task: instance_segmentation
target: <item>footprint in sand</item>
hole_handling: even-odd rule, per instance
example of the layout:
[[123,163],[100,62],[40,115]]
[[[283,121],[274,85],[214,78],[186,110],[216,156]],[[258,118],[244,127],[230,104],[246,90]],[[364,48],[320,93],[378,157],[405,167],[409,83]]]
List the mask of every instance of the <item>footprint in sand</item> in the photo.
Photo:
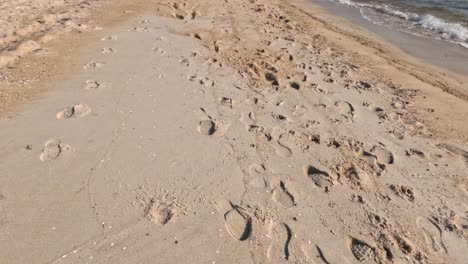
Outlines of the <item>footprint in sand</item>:
[[266,171],[264,166],[260,164],[256,163],[253,163],[249,168],[249,173],[251,177],[249,177],[248,182],[249,186],[255,187],[258,188],[264,188],[268,185],[267,184],[264,177],[265,170]]
[[290,208],[294,206],[295,206],[295,201],[294,196],[290,193],[286,187],[284,182],[282,181],[281,180],[279,186],[274,189],[272,193],[272,199],[277,203],[281,205],[286,208]]
[[184,57],[180,60],[179,59],[179,63],[184,66],[187,67],[191,66],[190,65],[190,63],[189,59],[188,59]]
[[153,38],[157,41],[163,41],[167,40],[167,38],[163,36],[156,36]]
[[102,83],[96,80],[87,80],[85,83],[84,89],[87,90],[96,90],[110,87],[110,83]]
[[370,152],[376,156],[378,161],[384,164],[393,164],[394,162],[394,157],[392,153],[382,145],[376,145],[371,148]]
[[308,110],[305,106],[301,105],[296,105],[294,110],[293,112],[293,116],[296,117],[300,117],[304,115]]
[[427,245],[429,250],[434,253],[442,253],[447,251],[444,244],[443,245],[442,236],[442,231],[438,225],[429,219],[427,218],[421,217],[417,217],[416,219],[416,223],[423,233],[425,239],[426,245]]
[[83,68],[87,70],[91,70],[96,68],[100,68],[104,66],[105,64],[104,62],[96,61],[92,61],[88,63],[83,66]]
[[440,143],[442,144],[438,144],[437,147],[444,149],[450,152],[463,158],[467,161],[468,161],[468,151],[465,150],[457,146],[451,144],[445,143]]
[[117,40],[118,38],[117,36],[113,35],[109,36],[106,36],[100,39],[103,41],[113,40]]
[[47,161],[54,160],[60,156],[63,152],[69,149],[68,145],[61,144],[60,140],[56,139],[50,139],[44,143],[44,146],[41,153],[39,157],[41,161]]
[[218,99],[219,104],[224,107],[231,109],[233,108],[233,100],[230,98],[226,97],[222,97]]
[[198,129],[199,133],[203,134],[204,135],[212,135],[216,131],[216,127],[215,123],[211,120],[202,120],[199,122]]
[[255,117],[253,112],[249,112],[249,113],[242,112],[241,115],[240,121],[242,122],[247,130],[248,132],[254,125],[255,127]]
[[256,176],[265,173],[266,169],[265,169],[264,165],[257,163],[253,163],[249,168],[249,172],[251,176]]
[[267,250],[267,256],[268,260],[274,263],[279,263],[287,261],[289,258],[290,253],[289,250],[289,244],[292,237],[292,232],[288,225],[284,223],[278,223],[272,222],[269,227],[268,233],[268,237],[271,239],[271,243]]
[[323,253],[321,248],[317,245],[309,241],[309,243],[304,244],[300,247],[303,253],[311,263],[329,264],[330,263],[325,257]]
[[98,81],[94,80],[87,80],[85,85],[84,89],[89,90],[98,89],[100,86],[101,85]]
[[271,129],[271,133],[270,133],[273,140],[278,141],[282,136],[284,134],[287,132],[285,128],[281,126],[276,126]]
[[229,233],[234,239],[242,241],[246,240],[251,234],[252,225],[250,217],[248,217],[244,210],[240,206],[231,205],[232,209],[225,213],[224,217],[227,230],[229,231]]
[[290,148],[286,146],[278,140],[274,145],[276,152],[279,156],[286,158],[290,158],[292,156],[292,152]]
[[215,85],[215,82],[211,80],[207,77],[201,77],[196,75],[192,75],[187,79],[192,82],[197,82],[201,85],[204,85],[206,87],[211,87]]
[[283,143],[281,141],[282,136],[286,133],[286,130],[282,127],[274,127],[271,132],[271,136],[274,141],[275,142],[271,143],[275,149],[276,153],[277,154],[282,157],[288,158],[292,156],[292,152],[290,148],[288,147]]
[[351,185],[367,191],[374,185],[374,183],[372,179],[369,175],[369,171],[364,171],[354,164],[346,164],[342,167],[341,165],[338,166],[340,171],[340,173],[343,177],[343,179],[346,179]]
[[252,97],[247,99],[243,102],[246,103],[248,105],[257,105],[259,101],[260,100],[256,97]]
[[115,53],[116,51],[115,49],[111,48],[103,48],[101,51],[101,53],[106,54]]
[[277,120],[279,121],[286,122],[284,121],[289,122],[290,122],[289,120],[291,119],[287,116],[280,114],[278,114],[272,113],[272,117]]
[[140,24],[149,24],[153,23],[149,20],[145,19],[138,22]]
[[215,82],[211,80],[207,77],[201,77],[198,81],[200,85],[204,85],[206,87],[213,87],[215,84]]
[[306,166],[304,170],[306,175],[307,176],[313,181],[316,186],[323,188],[327,190],[333,185],[333,181],[329,174],[326,172],[320,170],[312,166]]
[[173,220],[174,214],[173,209],[169,206],[159,203],[152,199],[149,204],[145,211],[145,216],[152,222],[157,224],[164,225],[168,223],[172,218]]
[[58,112],[56,116],[58,120],[59,119],[65,119],[82,117],[87,115],[91,112],[91,108],[84,104],[75,104],[77,105],[68,106],[64,107],[62,111]]
[[360,262],[369,263],[373,263],[377,262],[376,255],[376,251],[373,247],[362,241],[355,238],[351,238],[350,245],[350,250],[354,257]]
[[131,28],[127,31],[134,32],[151,32],[152,30],[151,28],[145,27],[133,27]]
[[410,241],[397,233],[393,235],[393,237],[395,240],[400,250],[406,255],[410,255],[415,251],[411,241]]
[[423,151],[417,149],[411,148],[405,151],[407,156],[412,157],[412,156],[416,156],[423,159],[427,156],[426,155]]
[[152,49],[152,51],[161,55],[164,55],[166,53],[165,50],[161,49],[163,48],[156,47]]
[[354,116],[354,110],[353,106],[349,103],[345,101],[338,101],[334,103],[336,104],[335,105],[342,116],[349,120],[352,120]]
[[414,191],[412,187],[403,185],[395,184],[391,184],[390,187],[391,190],[398,196],[402,198],[406,199],[410,201],[414,201],[415,200]]

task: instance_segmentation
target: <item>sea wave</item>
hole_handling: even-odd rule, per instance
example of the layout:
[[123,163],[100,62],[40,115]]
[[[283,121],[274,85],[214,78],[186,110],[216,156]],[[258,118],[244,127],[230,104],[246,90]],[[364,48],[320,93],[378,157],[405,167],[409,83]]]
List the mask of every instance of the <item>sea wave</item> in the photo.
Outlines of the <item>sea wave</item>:
[[429,30],[436,34],[439,38],[457,42],[466,48],[468,45],[468,29],[462,25],[458,23],[449,22],[442,19],[431,14],[418,14],[399,10],[389,5],[385,5],[355,2],[348,0],[334,0],[342,4],[343,4],[360,8],[367,8],[394,17],[405,20],[412,26],[418,26],[426,30]]
[[444,38],[449,39],[458,39],[468,43],[468,29],[457,23],[450,23],[443,20],[432,15],[428,14],[422,16],[417,20],[415,22],[422,27],[435,31],[443,35]]

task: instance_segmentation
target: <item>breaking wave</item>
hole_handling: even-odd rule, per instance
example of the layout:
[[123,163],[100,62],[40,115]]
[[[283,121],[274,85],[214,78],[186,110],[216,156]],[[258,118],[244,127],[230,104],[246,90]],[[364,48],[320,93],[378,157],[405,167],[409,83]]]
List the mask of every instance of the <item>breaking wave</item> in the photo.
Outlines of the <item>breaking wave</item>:
[[424,35],[428,35],[428,30],[434,37],[447,40],[458,43],[464,47],[468,48],[468,28],[464,27],[462,24],[450,22],[444,20],[431,14],[418,14],[410,12],[405,12],[397,9],[389,5],[374,4],[366,3],[359,3],[348,0],[334,0],[337,2],[362,9],[370,9],[377,12],[394,17],[395,18],[405,20],[408,24],[408,28],[414,29],[416,25],[425,31],[420,33]]

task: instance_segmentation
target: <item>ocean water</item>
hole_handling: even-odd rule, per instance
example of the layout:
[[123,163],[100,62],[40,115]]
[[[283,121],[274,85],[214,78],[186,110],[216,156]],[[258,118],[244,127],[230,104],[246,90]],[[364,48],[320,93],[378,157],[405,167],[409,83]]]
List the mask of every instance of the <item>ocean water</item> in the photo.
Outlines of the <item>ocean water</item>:
[[359,9],[362,16],[371,22],[423,37],[435,38],[458,44],[468,49],[468,0],[330,0],[346,5],[352,6]]

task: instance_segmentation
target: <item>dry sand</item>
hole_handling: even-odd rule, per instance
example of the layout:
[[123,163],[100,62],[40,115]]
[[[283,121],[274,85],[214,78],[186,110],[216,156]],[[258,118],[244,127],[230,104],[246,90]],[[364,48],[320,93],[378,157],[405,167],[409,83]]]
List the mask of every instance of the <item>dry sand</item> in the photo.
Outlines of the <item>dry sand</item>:
[[[467,78],[417,61],[369,33],[306,2],[244,0],[208,1],[166,2],[162,1],[122,3],[90,9],[89,14],[104,14],[98,19],[82,14],[76,23],[90,30],[43,32],[39,38],[55,33],[62,37],[16,57],[1,69],[2,117],[0,124],[0,253],[1,263],[319,263],[466,263],[468,248],[468,127]],[[38,39],[30,37],[17,40],[16,46]],[[11,56],[11,49],[2,51],[2,56]]]

